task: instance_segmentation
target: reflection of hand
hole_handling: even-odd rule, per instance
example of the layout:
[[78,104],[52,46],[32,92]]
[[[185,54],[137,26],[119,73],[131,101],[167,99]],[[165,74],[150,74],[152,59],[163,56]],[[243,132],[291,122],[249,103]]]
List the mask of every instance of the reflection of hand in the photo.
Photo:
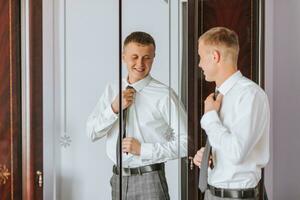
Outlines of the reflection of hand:
[[141,146],[140,142],[136,139],[132,137],[127,137],[123,139],[122,145],[122,149],[123,153],[129,153],[140,156]]
[[223,96],[222,94],[218,94],[217,98],[216,99],[215,101],[213,97],[214,95],[214,93],[213,93],[209,95],[206,99],[204,103],[205,103],[205,113],[209,112],[210,111],[214,110],[218,112],[219,112],[220,109]]
[[[122,108],[123,110],[127,108],[133,103],[135,91],[133,88],[129,88],[127,89],[122,92]],[[119,113],[119,94],[114,100],[111,106],[114,113]]]

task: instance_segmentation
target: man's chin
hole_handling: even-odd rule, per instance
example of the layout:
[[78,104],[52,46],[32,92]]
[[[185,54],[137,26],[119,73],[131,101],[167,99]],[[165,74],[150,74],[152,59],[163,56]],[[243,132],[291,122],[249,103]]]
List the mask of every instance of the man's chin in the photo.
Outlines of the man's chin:
[[205,80],[208,82],[214,82],[214,80],[209,77],[205,76]]
[[213,80],[210,80],[212,79],[207,76],[205,76],[205,80],[208,82],[213,82]]
[[131,77],[136,81],[144,79],[148,74],[131,74]]
[[134,76],[135,74],[135,77],[142,79],[145,78],[148,74],[145,72],[135,72]]

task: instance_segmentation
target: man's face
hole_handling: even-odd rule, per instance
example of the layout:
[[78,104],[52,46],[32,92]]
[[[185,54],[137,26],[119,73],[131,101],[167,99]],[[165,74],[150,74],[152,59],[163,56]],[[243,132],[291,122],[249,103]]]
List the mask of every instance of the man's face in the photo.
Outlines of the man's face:
[[130,83],[133,83],[142,79],[146,77],[149,73],[151,69],[155,54],[155,50],[153,45],[143,45],[138,43],[132,42],[127,44],[124,48],[123,56],[123,60],[127,66],[129,79]]
[[216,77],[218,72],[218,67],[216,64],[216,59],[213,51],[210,46],[203,44],[202,40],[201,42],[200,40],[198,47],[198,52],[200,59],[199,66],[203,71],[205,76],[205,80],[209,82],[211,82],[216,81]]

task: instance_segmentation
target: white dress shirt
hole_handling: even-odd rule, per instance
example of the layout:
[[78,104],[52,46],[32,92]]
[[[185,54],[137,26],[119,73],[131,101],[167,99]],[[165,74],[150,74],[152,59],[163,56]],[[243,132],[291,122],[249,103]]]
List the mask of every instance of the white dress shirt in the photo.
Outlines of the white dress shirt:
[[[129,154],[122,154],[123,162],[123,167],[137,167],[164,162],[168,160],[186,156],[187,152],[187,117],[183,106],[174,91],[165,85],[148,75],[147,77],[133,84],[129,84],[125,78],[122,85],[123,89],[130,85],[136,90],[134,102],[128,109],[127,117],[126,130],[127,136],[133,137],[141,143],[141,152],[140,156]],[[105,136],[107,137],[106,144],[107,154],[112,161],[116,164],[116,147],[119,131],[119,115],[113,112],[111,106],[114,99],[119,94],[118,84],[107,85],[104,93],[100,98],[95,108],[89,117],[87,123],[87,133],[93,142]]]
[[215,111],[211,111],[204,114],[201,120],[201,127],[205,130],[212,147],[213,160],[214,164],[214,168],[208,170],[208,184],[221,188],[252,188],[257,185],[261,177],[261,168],[265,167],[269,159],[269,135],[270,113],[267,95],[257,84],[243,76],[238,70],[237,72],[230,77],[217,89],[223,96],[222,104],[219,114]]

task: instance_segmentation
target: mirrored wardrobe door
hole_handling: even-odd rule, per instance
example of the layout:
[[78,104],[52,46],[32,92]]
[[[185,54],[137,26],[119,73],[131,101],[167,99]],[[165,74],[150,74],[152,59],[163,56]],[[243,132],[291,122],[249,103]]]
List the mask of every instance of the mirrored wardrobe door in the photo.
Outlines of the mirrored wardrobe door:
[[57,0],[53,5],[54,47],[54,66],[52,79],[46,85],[53,84],[53,90],[46,90],[51,94],[44,103],[45,108],[53,107],[53,118],[48,117],[49,112],[44,113],[46,117],[54,125],[53,132],[45,129],[45,142],[44,147],[49,154],[45,154],[44,164],[50,172],[54,168],[52,180],[48,175],[48,187],[44,189],[48,195],[53,191],[57,199],[71,200],[94,199],[111,199],[111,190],[112,172],[116,157],[116,140],[119,129],[119,112],[113,108],[118,108],[118,103],[114,103],[117,98],[119,89],[118,72],[118,12],[115,12],[118,7],[118,2],[111,1],[85,0],[70,1],[66,0],[61,1]]
[[[187,156],[187,120],[186,109],[182,101],[183,96],[182,81],[182,72],[179,55],[181,52],[180,36],[179,32],[181,28],[179,23],[181,8],[181,3],[159,0],[155,1],[139,0],[134,0],[130,1],[122,1],[122,77],[122,89],[127,95],[132,94],[134,98],[128,107],[123,100],[125,109],[123,121],[123,126],[125,123],[125,133],[123,141],[122,166],[125,169],[122,178],[122,197],[138,197],[144,199],[150,199],[160,197],[160,199],[181,199],[181,159]],[[127,147],[130,145],[129,140],[137,143],[141,150],[135,153],[135,147],[132,145],[133,150]],[[143,175],[128,175],[127,172],[135,173],[135,169],[140,169]]]

